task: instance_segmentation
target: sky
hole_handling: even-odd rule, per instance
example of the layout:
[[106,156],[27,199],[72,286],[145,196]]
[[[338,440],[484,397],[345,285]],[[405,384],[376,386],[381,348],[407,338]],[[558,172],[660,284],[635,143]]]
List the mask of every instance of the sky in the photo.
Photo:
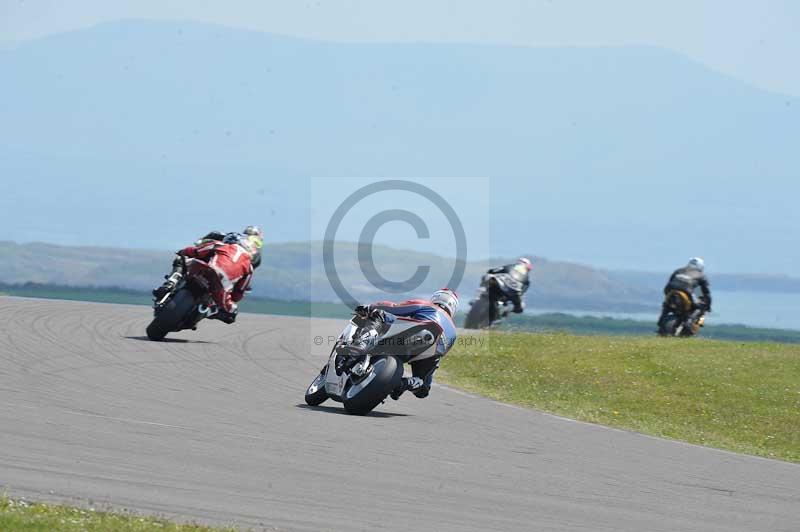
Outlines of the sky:
[[[637,2],[404,2],[302,2],[156,2],[0,1],[0,46],[16,48],[0,56],[0,101],[18,103],[0,107],[0,175],[18,172],[30,180],[1,198],[8,236],[20,242],[38,240],[69,245],[114,245],[168,249],[209,225],[189,200],[178,210],[170,207],[176,194],[216,192],[220,175],[236,175],[239,188],[255,187],[226,219],[215,218],[215,227],[235,227],[254,222],[268,225],[276,241],[320,239],[333,209],[364,175],[379,178],[461,176],[491,180],[487,187],[433,182],[457,208],[478,256],[530,254],[615,269],[661,270],[702,254],[716,271],[796,274],[800,258],[796,244],[798,176],[797,139],[800,94],[796,5],[776,2],[673,2],[659,6]],[[428,201],[384,194],[364,202],[344,219],[338,238],[355,241],[367,220],[382,208],[409,205],[430,223],[431,238],[421,238],[400,220],[387,223],[377,234],[380,242],[452,256],[455,251],[449,224]],[[503,46],[400,46],[374,43],[477,43]],[[314,179],[354,176],[348,187],[329,186]],[[664,184],[686,199],[673,206]],[[675,226],[681,217],[694,223],[688,234]],[[94,28],[36,42],[41,36]],[[163,223],[165,211],[181,223]],[[302,38],[285,39],[243,29]]]
[[531,46],[652,45],[679,52],[718,71],[770,91],[800,96],[800,68],[796,68],[800,50],[800,2],[784,0],[677,0],[654,2],[635,0],[576,1],[510,0],[421,0],[389,1],[321,0],[303,1],[235,0],[220,2],[189,0],[147,0],[125,1],[91,0],[0,0],[0,45],[9,46],[21,41],[120,19],[133,18],[192,20],[295,36],[335,41],[440,42],[492,43]]

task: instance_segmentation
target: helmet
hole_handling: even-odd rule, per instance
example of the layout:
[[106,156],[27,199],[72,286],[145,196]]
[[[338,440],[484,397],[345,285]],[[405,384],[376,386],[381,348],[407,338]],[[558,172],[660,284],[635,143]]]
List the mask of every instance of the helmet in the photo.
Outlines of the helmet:
[[253,225],[249,225],[243,230],[243,234],[248,235],[254,235],[259,237],[263,240],[264,235],[263,231],[259,226]]
[[249,225],[244,229],[243,234],[246,235],[252,249],[251,254],[251,261],[253,268],[257,268],[261,262],[261,252],[263,245],[264,232],[259,226],[253,225]]
[[432,303],[437,305],[447,312],[452,318],[457,311],[459,304],[459,299],[456,292],[448,288],[443,288],[434,292],[430,299]]
[[532,262],[528,258],[522,257],[521,257],[517,259],[517,264],[520,264],[526,267],[528,271],[531,271],[533,266],[532,267]]
[[701,272],[705,271],[704,270],[704,260],[699,257],[694,257],[689,260],[687,267],[695,269]]
[[257,268],[261,263],[263,243],[263,239],[258,235],[248,235],[243,239],[245,242],[251,257],[251,263],[253,268]]

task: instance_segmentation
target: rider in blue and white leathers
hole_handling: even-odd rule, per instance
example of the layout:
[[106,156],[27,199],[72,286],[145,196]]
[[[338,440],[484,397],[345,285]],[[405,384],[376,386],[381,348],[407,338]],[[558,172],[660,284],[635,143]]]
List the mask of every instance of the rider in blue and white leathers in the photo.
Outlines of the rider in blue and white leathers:
[[403,378],[399,387],[392,392],[391,397],[397,400],[404,391],[409,390],[418,398],[424,398],[429,394],[435,372],[442,357],[455,345],[457,332],[452,318],[458,307],[458,296],[454,291],[447,289],[436,290],[430,300],[414,299],[398,303],[380,302],[356,308],[356,315],[372,320],[376,324],[376,328],[393,323],[397,320],[416,322],[426,325],[428,329],[437,332],[430,349],[411,359],[412,377]]

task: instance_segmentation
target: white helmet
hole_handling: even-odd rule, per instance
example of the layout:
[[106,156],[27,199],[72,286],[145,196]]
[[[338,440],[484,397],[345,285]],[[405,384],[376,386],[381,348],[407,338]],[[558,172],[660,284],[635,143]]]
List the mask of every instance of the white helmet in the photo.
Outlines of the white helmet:
[[692,268],[702,272],[704,271],[704,261],[702,258],[698,257],[694,257],[689,260],[687,267]]
[[533,266],[531,260],[525,257],[521,257],[517,259],[517,264],[520,264],[526,267],[527,271],[531,271]]
[[452,318],[457,311],[459,304],[459,299],[456,292],[448,288],[443,288],[434,292],[430,299],[431,302],[439,306],[447,312]]

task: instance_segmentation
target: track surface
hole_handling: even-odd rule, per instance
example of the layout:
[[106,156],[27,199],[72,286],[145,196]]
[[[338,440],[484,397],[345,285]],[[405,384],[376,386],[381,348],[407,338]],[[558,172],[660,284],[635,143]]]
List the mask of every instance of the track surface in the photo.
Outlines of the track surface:
[[345,416],[335,402],[313,410],[302,405],[304,389],[325,361],[328,346],[314,346],[313,337],[338,334],[342,322],[248,315],[233,326],[204,322],[199,331],[174,334],[175,342],[154,343],[141,339],[150,313],[145,307],[0,298],[0,488],[16,496],[136,509],[176,518],[281,530],[475,530],[780,531],[800,531],[800,466],[733,454],[570,421],[437,387],[426,401],[410,397],[384,404],[370,417]]

